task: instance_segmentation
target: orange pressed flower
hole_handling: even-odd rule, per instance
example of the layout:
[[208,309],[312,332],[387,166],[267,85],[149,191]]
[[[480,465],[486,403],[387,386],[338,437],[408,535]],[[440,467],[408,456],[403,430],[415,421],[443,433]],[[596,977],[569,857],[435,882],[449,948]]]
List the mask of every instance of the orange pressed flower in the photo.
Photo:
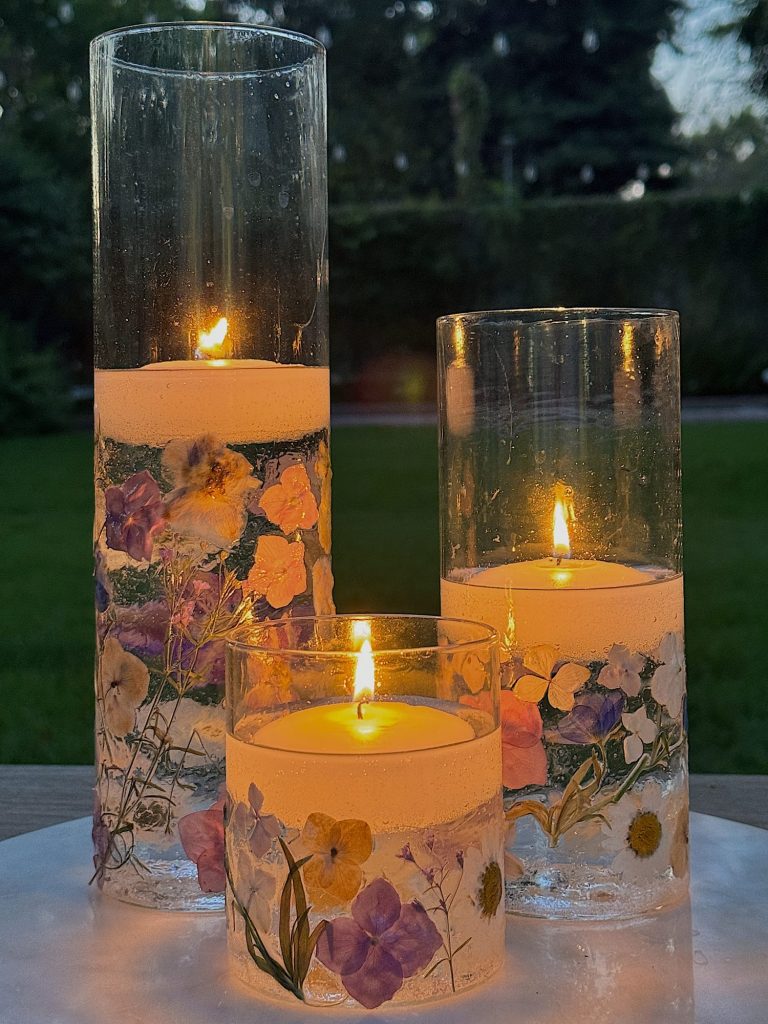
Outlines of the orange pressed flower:
[[291,465],[283,471],[278,483],[268,488],[260,498],[259,504],[269,520],[286,533],[290,533],[300,528],[308,529],[314,526],[318,520],[318,507],[312,491],[309,478],[303,465]]
[[307,575],[304,561],[305,549],[301,541],[290,542],[282,536],[266,535],[258,539],[254,563],[244,584],[244,592],[257,596],[264,596],[272,607],[279,608],[286,607],[295,596],[304,592],[307,587]]
[[361,886],[363,875],[361,866],[371,855],[373,846],[371,830],[366,822],[352,819],[336,820],[322,813],[313,813],[308,817],[301,834],[301,842],[311,856],[303,869],[305,883],[314,908],[325,908],[348,902],[355,897]]

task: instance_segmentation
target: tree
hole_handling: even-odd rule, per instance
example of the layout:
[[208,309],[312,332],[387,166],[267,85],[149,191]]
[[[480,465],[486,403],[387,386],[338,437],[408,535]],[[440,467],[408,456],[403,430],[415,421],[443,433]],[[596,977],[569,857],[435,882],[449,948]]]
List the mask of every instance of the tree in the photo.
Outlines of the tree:
[[457,192],[462,199],[469,200],[480,198],[482,192],[484,173],[482,161],[482,147],[488,120],[489,109],[487,89],[482,79],[465,64],[460,64],[454,68],[448,80],[448,84],[454,128],[454,167],[457,179]]
[[763,95],[768,95],[768,0],[736,0],[739,13],[736,19],[720,28],[719,33],[727,33],[735,30],[740,41],[748,47],[753,65],[753,86],[756,92]]

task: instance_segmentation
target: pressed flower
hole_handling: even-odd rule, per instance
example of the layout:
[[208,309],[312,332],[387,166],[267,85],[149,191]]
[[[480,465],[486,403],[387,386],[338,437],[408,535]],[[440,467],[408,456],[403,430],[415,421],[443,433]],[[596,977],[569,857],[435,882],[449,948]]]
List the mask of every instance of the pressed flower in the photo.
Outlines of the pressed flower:
[[115,607],[115,622],[112,632],[125,648],[143,658],[159,656],[163,652],[168,634],[169,612],[166,602],[157,600],[134,605]]
[[95,600],[96,608],[99,613],[105,612],[113,598],[113,591],[112,584],[106,569],[105,559],[103,554],[100,549],[96,548],[94,560],[94,578]]
[[638,696],[642,687],[642,682],[640,674],[645,665],[646,660],[643,655],[637,653],[631,654],[626,646],[614,644],[609,651],[607,663],[601,670],[597,680],[599,684],[609,689],[621,689],[630,697]]
[[328,907],[349,902],[358,892],[362,881],[362,865],[370,857],[373,847],[371,829],[365,821],[351,819],[336,820],[322,813],[312,813],[308,817],[301,834],[302,845],[312,857],[303,868],[304,880],[312,903],[317,907]]
[[585,744],[602,742],[612,731],[620,721],[625,704],[625,695],[618,690],[606,695],[592,693],[581,696],[569,714],[558,723],[556,735],[559,742],[570,744]]
[[321,963],[339,976],[347,993],[367,1009],[372,1009],[393,998],[402,986],[404,980],[428,965],[442,944],[440,934],[424,908],[417,902],[402,904],[396,889],[386,880],[380,878],[373,881],[361,891],[352,904],[350,918],[340,917],[328,922],[318,942],[317,956]]
[[635,763],[642,756],[645,744],[653,743],[658,733],[658,728],[655,722],[649,719],[645,707],[640,707],[636,712],[622,714],[622,723],[628,734],[624,740],[624,756],[627,764]]
[[536,705],[519,699],[514,693],[502,689],[500,696],[502,751],[502,778],[505,788],[519,789],[532,784],[543,785],[547,783],[547,755],[542,741],[543,725],[540,711]]
[[105,533],[107,548],[125,552],[136,561],[151,561],[154,535],[163,528],[165,512],[158,484],[147,470],[143,470],[129,477],[121,486],[109,486],[104,493],[106,510]]
[[273,841],[281,832],[281,824],[275,815],[261,813],[265,795],[252,782],[248,791],[248,804],[238,802],[235,807],[230,822],[233,835],[248,844],[253,856],[260,859],[264,857],[272,847]]
[[246,503],[250,494],[258,485],[258,480],[252,475],[253,467],[242,454],[234,452],[211,435],[205,435],[193,440],[175,439],[166,444],[162,458],[164,472],[175,488],[166,497],[166,509],[170,525],[179,534],[197,538],[217,549],[229,549],[239,540],[247,521]]
[[203,892],[216,893],[224,891],[226,886],[226,875],[224,863],[224,809],[226,802],[226,796],[222,795],[211,807],[203,811],[193,812],[180,818],[178,822],[179,839],[188,858],[196,864],[199,886]]
[[110,636],[105,641],[102,648],[97,675],[98,695],[102,703],[105,726],[115,737],[123,737],[134,728],[136,711],[147,696],[149,684],[149,673],[147,668],[139,658],[125,650],[115,637]]
[[253,565],[244,584],[244,591],[257,597],[264,596],[273,608],[281,608],[287,606],[295,596],[304,592],[307,586],[306,570],[304,561],[305,551],[304,544],[300,541],[289,542],[286,538],[274,535],[264,535],[259,538]]
[[670,633],[665,635],[653,656],[653,660],[660,663],[656,669],[651,680],[651,694],[658,703],[666,707],[671,717],[677,719],[681,712],[686,682],[683,642],[681,633]]
[[480,849],[475,845],[470,846],[462,853],[464,877],[471,879],[472,895],[474,903],[483,919],[490,920],[496,915],[503,897],[503,878],[499,860],[499,853],[493,845],[484,840]]
[[567,712],[574,706],[574,694],[586,683],[590,676],[590,671],[586,667],[570,662],[558,666],[557,649],[550,645],[537,645],[525,651],[522,661],[522,668],[514,687],[515,696],[520,700],[537,704],[546,694],[552,707]]
[[631,791],[623,796],[602,825],[603,843],[606,850],[616,852],[611,868],[628,880],[637,880],[650,877],[667,869],[669,865],[669,821],[663,814],[663,798],[661,785],[652,779],[640,790]]
[[470,693],[477,694],[487,686],[489,677],[489,666],[479,655],[472,651],[453,657],[452,664],[454,675],[458,677],[457,682],[462,683]]
[[332,472],[330,464],[329,450],[326,442],[322,441],[318,447],[318,452],[315,464],[315,470],[320,483],[320,500],[318,512],[318,536],[322,549],[329,555],[331,548],[331,484]]
[[237,858],[237,867],[235,875],[237,887],[237,898],[247,911],[252,923],[262,932],[268,931],[271,919],[271,909],[270,902],[274,896],[276,888],[275,877],[257,866],[247,851],[241,851]]
[[259,505],[269,520],[276,525],[285,533],[291,533],[298,529],[309,529],[318,522],[318,508],[305,467],[301,465],[291,465],[284,469],[278,483],[266,489],[259,499]]
[[677,815],[671,843],[670,862],[675,877],[682,878],[688,874],[689,854],[689,813],[687,793],[684,802]]
[[312,570],[313,606],[315,615],[327,615],[334,614],[335,610],[333,595],[334,579],[330,559],[326,556],[322,556],[315,561]]

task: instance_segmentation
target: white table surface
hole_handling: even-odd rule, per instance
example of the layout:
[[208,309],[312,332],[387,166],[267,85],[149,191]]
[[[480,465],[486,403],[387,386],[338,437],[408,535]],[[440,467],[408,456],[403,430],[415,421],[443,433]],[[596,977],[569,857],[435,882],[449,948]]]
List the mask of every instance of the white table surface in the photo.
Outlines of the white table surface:
[[0,842],[0,1023],[9,1024],[307,1024],[310,1019],[448,1024],[764,1024],[768,1021],[768,831],[694,813],[691,828],[693,878],[690,902],[658,915],[612,924],[556,923],[508,917],[506,966],[495,981],[462,997],[421,1008],[337,1011],[261,1002],[227,975],[223,915],[157,912],[123,905],[86,888],[90,861],[90,821],[84,818]]

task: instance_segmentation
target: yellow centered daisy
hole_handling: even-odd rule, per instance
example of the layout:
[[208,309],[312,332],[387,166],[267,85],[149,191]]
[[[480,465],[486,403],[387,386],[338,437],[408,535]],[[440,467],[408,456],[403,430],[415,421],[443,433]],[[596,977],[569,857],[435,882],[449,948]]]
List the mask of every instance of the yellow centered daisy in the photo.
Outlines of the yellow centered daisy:
[[501,901],[503,887],[501,870],[499,864],[495,861],[491,861],[485,866],[480,877],[477,898],[482,917],[489,918],[495,916]]
[[659,847],[662,835],[662,828],[660,820],[654,812],[645,810],[635,815],[630,824],[627,835],[627,845],[638,858],[647,858],[653,855]]

